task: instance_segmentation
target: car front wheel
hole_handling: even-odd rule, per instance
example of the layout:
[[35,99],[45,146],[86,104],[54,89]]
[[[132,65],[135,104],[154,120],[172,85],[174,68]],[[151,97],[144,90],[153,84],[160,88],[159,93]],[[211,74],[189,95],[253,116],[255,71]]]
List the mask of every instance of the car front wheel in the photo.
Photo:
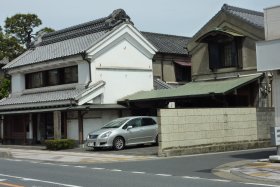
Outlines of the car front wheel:
[[124,139],[121,137],[116,137],[113,142],[113,148],[116,150],[122,150],[124,148],[125,144]]

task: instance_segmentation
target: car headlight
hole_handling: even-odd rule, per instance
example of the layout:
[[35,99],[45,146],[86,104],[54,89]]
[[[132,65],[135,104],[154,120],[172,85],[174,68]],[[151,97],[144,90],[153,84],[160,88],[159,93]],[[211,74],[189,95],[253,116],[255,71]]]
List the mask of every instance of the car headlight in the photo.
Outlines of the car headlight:
[[108,138],[109,136],[109,135],[113,132],[109,131],[107,132],[103,134],[102,134],[100,138]]

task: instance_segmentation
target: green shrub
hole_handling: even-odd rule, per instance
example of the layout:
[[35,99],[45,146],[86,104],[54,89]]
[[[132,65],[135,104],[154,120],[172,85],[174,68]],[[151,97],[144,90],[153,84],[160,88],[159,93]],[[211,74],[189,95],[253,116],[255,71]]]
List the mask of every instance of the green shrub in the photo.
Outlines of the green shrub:
[[46,140],[45,143],[47,149],[50,150],[56,150],[69,149],[74,148],[76,144],[75,141],[76,140],[68,139],[57,139],[53,140]]

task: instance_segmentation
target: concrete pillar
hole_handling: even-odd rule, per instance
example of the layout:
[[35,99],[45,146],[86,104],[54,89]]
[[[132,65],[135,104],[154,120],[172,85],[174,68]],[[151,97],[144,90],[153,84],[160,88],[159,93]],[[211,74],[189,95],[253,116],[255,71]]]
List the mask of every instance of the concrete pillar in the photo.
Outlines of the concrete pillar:
[[[273,74],[273,96],[275,111],[275,126],[280,126],[280,75],[279,71],[274,71]],[[280,146],[277,146],[277,155],[280,155]]]
[[54,139],[61,139],[61,112],[59,111],[55,111],[53,112],[54,132]]

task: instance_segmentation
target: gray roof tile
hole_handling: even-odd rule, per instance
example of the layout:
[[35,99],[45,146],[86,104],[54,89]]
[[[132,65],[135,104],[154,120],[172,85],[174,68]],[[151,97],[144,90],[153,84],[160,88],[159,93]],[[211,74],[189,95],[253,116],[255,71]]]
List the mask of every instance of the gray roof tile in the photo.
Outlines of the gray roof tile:
[[264,14],[261,12],[250,10],[242,8],[232,6],[225,4],[224,4],[222,8],[222,11],[224,11],[247,22],[248,23],[260,28],[264,28]]
[[64,29],[47,34],[42,37],[42,41],[34,46],[34,48],[29,50],[2,68],[8,69],[27,65],[50,60],[73,55],[83,53],[91,46],[97,41],[104,37],[106,33],[110,32],[115,27],[119,25],[124,22],[128,22],[132,24],[128,15],[126,15],[125,11],[121,9],[117,9],[111,14],[107,17],[99,19],[89,22]]
[[78,95],[85,91],[85,89],[71,89],[67,90],[57,91],[38,93],[28,94],[16,96],[11,96],[13,97],[6,98],[0,101],[0,106],[8,105],[25,104],[38,103],[47,102],[62,101],[66,100],[73,99]]
[[4,69],[17,67],[36,63],[58,58],[65,57],[81,53],[88,49],[95,42],[104,35],[105,35],[105,31],[101,31],[99,32],[83,36],[70,39],[50,44],[36,47],[35,49],[31,50],[29,50],[22,55],[21,56],[5,66],[4,65]]
[[147,40],[153,44],[158,50],[158,52],[162,53],[177,54],[188,54],[187,50],[185,49],[186,47],[186,45],[190,38],[188,37],[171,35],[155,33],[147,32],[141,32]]

